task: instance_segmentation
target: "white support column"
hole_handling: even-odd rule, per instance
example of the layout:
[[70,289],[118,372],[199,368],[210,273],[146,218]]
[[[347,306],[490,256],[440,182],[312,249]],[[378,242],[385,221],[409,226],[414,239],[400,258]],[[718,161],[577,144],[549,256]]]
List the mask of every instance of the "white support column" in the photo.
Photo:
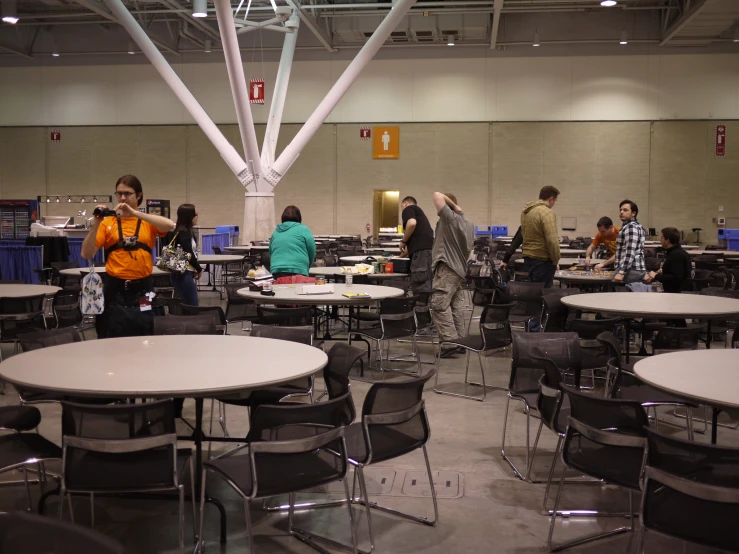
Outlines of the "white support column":
[[245,199],[244,223],[240,235],[242,244],[248,244],[254,240],[264,240],[269,239],[275,229],[275,214],[274,193],[268,192],[245,192]]
[[248,88],[246,84],[230,0],[214,0],[216,11],[233,98],[246,161],[254,181],[247,184],[247,190],[253,190],[262,172],[259,150],[250,107]]
[[273,96],[262,149],[262,166],[268,168],[274,163],[276,147],[279,134],[290,77],[296,44],[299,25],[299,16],[296,9],[292,13],[286,25],[294,29],[293,33],[285,35],[282,52],[277,74]]
[[236,177],[245,185],[249,176],[246,163],[223,135],[168,63],[149,37],[126,8],[121,0],[103,0],[110,10],[129,34],[172,90],[218,151]]
[[327,118],[361,72],[366,67],[389,36],[417,0],[398,0],[370,38],[310,117],[292,141],[281,154],[264,177],[273,187],[277,184]]

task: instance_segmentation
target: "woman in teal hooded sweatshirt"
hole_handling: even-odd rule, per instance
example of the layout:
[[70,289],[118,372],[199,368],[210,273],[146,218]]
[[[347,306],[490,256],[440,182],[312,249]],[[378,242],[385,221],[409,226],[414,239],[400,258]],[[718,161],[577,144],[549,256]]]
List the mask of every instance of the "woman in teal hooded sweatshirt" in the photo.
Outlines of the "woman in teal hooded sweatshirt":
[[292,205],[285,208],[282,215],[282,223],[277,226],[270,240],[269,252],[270,256],[270,271],[275,278],[296,275],[308,276],[310,268],[315,259],[316,247],[314,239],[310,230],[302,224],[302,217],[299,209]]

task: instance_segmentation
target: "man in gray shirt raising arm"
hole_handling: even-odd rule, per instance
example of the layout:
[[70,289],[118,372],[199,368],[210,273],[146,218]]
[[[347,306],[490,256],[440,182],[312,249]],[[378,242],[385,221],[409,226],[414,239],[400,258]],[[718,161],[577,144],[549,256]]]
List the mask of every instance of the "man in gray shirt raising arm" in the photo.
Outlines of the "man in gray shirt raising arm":
[[[440,341],[451,340],[464,336],[465,330],[463,309],[464,305],[464,294],[461,287],[467,272],[467,260],[474,243],[472,223],[465,218],[454,195],[435,192],[433,198],[439,217],[437,224],[432,252],[432,263],[434,275],[433,290],[430,301],[433,319],[440,337]],[[451,357],[460,352],[462,348],[452,347],[441,350],[441,357]]]

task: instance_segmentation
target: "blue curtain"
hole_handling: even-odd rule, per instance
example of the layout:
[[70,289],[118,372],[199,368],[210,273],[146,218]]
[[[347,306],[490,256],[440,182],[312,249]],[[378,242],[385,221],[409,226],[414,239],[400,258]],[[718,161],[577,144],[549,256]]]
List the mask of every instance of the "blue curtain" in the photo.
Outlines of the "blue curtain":
[[[68,241],[70,254],[69,255],[69,262],[73,261],[78,263],[79,267],[87,267],[88,265],[87,261],[82,258],[81,253],[81,247],[84,239],[80,238],[69,238]],[[102,250],[99,250],[94,259],[95,262],[104,262]]]
[[42,246],[33,246],[9,245],[6,240],[0,246],[0,273],[3,280],[22,280],[27,284],[39,284],[39,274],[34,271],[42,269]]
[[207,234],[201,235],[201,250],[202,254],[209,255],[214,253],[212,247],[216,246],[222,249],[230,245],[230,233],[216,233],[214,234]]

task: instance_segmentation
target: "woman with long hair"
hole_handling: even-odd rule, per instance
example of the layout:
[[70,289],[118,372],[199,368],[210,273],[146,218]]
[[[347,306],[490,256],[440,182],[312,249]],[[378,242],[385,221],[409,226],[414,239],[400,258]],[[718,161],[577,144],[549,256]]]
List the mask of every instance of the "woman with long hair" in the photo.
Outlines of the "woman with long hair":
[[197,287],[196,283],[202,275],[202,268],[198,262],[196,253],[197,245],[192,228],[198,223],[198,214],[194,204],[181,204],[177,210],[177,218],[175,229],[166,236],[162,244],[175,246],[179,245],[185,253],[190,253],[190,261],[187,269],[184,273],[170,272],[171,281],[176,292],[183,304],[195,306],[199,304]]

